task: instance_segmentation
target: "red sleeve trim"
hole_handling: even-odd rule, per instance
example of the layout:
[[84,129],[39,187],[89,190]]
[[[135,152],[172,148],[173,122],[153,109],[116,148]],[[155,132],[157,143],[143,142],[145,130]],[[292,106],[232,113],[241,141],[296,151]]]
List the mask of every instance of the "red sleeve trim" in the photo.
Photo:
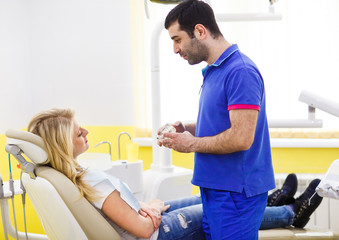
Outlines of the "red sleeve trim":
[[251,109],[260,111],[260,106],[256,105],[244,104],[238,104],[234,105],[230,105],[228,108],[228,110],[241,109]]

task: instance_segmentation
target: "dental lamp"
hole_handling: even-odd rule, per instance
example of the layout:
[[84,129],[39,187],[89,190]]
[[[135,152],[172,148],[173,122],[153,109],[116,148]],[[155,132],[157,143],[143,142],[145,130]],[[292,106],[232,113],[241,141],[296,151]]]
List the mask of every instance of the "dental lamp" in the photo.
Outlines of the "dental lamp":
[[333,115],[339,117],[339,104],[333,101],[320,96],[305,90],[300,93],[299,101],[308,104],[308,119],[293,119],[289,120],[285,119],[273,119],[269,121],[269,127],[272,128],[318,128],[323,126],[322,120],[315,118],[315,109],[317,108],[328,113]]

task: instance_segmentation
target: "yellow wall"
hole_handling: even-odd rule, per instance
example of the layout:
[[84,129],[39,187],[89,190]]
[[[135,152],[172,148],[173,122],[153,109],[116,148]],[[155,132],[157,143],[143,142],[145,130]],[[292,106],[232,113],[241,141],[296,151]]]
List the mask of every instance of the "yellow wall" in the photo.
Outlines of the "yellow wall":
[[[325,173],[332,161],[339,158],[339,149],[335,148],[309,149],[311,148],[272,148],[273,166],[276,173],[288,173],[292,172],[299,173]],[[101,152],[108,153],[108,146],[104,145],[94,148],[94,146],[101,141],[110,141],[112,145],[112,160],[118,159],[118,136],[121,132],[126,131],[130,133],[133,139],[136,135],[136,128],[131,126],[83,126],[90,131],[88,137],[90,145],[89,152]],[[34,211],[30,201],[27,198],[26,203],[27,227],[29,232],[38,233],[43,233],[43,229],[37,216]],[[8,181],[9,176],[8,155],[5,151],[6,140],[4,134],[0,134],[0,172],[4,181]],[[194,153],[186,154],[180,153],[173,151],[173,164],[177,166],[193,169],[193,161]],[[143,160],[144,170],[149,169],[152,162],[152,152],[151,147],[140,147],[139,152],[139,158]],[[15,201],[16,214],[19,231],[24,231],[22,207],[21,200],[21,196],[16,196]],[[126,159],[126,155],[125,144],[130,141],[127,135],[122,135],[121,140],[121,159]],[[12,170],[14,179],[19,179],[20,171],[16,166],[16,160],[12,157]],[[2,226],[0,228],[0,240],[4,236]],[[199,192],[198,187],[193,187],[193,194]],[[10,202],[10,210],[11,208],[11,200]],[[2,225],[1,218],[0,223]]]
[[325,173],[330,165],[334,160],[339,159],[339,148],[272,148],[272,155],[273,165],[275,173],[288,173],[292,172],[299,173]]

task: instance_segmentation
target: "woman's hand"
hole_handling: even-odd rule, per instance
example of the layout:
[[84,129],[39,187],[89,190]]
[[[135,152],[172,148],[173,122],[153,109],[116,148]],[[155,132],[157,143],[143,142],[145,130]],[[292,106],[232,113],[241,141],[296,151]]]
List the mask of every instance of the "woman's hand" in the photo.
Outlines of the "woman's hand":
[[139,210],[139,214],[145,217],[150,216],[150,217],[152,220],[155,230],[159,228],[161,221],[161,213],[167,210],[170,206],[168,205],[165,206],[163,201],[162,201],[158,199],[155,199],[150,202],[151,203],[146,203],[140,202],[141,206],[141,209]]
[[165,206],[163,201],[162,201],[158,199],[153,199],[149,204],[154,207],[159,209],[161,213],[167,211],[169,209],[170,205],[167,205]]
[[160,211],[157,210],[149,205],[145,203],[141,204],[141,209],[139,210],[139,214],[145,217],[149,216],[151,219],[153,223],[154,229],[155,230],[159,228],[161,221],[161,215]]

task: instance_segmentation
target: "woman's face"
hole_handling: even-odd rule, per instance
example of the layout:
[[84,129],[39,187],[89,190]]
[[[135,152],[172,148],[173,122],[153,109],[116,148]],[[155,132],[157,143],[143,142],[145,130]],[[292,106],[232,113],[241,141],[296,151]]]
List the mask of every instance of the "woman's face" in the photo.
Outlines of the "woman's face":
[[85,152],[89,147],[88,141],[86,137],[88,133],[88,131],[80,126],[76,120],[74,118],[73,120],[73,126],[74,130],[73,137],[73,157],[75,158],[79,155]]

